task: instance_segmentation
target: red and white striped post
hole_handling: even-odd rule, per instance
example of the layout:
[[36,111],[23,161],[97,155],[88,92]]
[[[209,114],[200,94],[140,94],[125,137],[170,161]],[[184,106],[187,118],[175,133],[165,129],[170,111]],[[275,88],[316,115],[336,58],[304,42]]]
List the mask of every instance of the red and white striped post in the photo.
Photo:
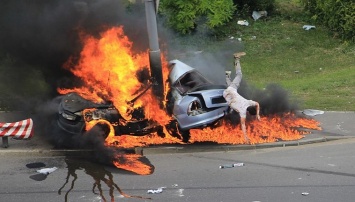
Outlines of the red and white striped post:
[[17,139],[28,139],[32,137],[33,135],[33,120],[29,118],[29,119],[24,120],[16,122],[10,123],[1,123],[0,121],[0,137],[2,137],[2,139],[3,147],[6,148],[8,147],[8,137],[13,137]]

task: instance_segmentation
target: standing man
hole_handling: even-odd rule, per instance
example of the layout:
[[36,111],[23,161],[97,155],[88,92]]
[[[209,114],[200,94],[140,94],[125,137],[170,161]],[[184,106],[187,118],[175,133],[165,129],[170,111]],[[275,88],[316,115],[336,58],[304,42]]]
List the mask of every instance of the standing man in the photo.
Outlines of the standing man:
[[249,144],[250,141],[247,135],[245,121],[246,123],[246,116],[248,107],[255,107],[256,109],[256,116],[259,121],[260,121],[260,114],[259,116],[260,107],[258,102],[252,100],[248,100],[241,96],[237,91],[238,87],[239,88],[242,77],[242,74],[240,62],[240,57],[246,55],[246,53],[244,52],[238,52],[232,55],[234,55],[234,64],[236,72],[236,75],[232,82],[230,78],[231,71],[226,71],[226,81],[228,86],[226,90],[224,90],[223,95],[231,109],[232,109],[239,113],[240,117],[241,128],[245,139]]

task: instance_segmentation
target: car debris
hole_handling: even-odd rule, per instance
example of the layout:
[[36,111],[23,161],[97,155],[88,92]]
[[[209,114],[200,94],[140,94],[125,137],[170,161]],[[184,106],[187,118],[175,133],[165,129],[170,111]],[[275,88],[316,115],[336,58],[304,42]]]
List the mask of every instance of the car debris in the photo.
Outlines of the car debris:
[[147,193],[150,194],[158,194],[163,192],[163,189],[167,188],[165,187],[160,187],[160,188],[148,190]]
[[238,23],[236,24],[247,26],[249,26],[249,22],[245,20],[240,20],[236,22]]
[[39,173],[43,174],[48,175],[58,169],[56,168],[58,167],[54,167],[50,168],[44,168],[36,171]]
[[311,109],[304,109],[302,113],[308,116],[314,116],[324,114],[324,111]]
[[253,11],[252,16],[255,21],[260,18],[262,17],[266,17],[267,15],[267,11]]
[[304,24],[303,29],[307,31],[311,29],[315,29],[316,27],[312,25],[305,25]]
[[221,165],[218,167],[221,169],[230,168],[237,167],[241,167],[245,165],[244,163],[237,163],[233,164],[229,164]]

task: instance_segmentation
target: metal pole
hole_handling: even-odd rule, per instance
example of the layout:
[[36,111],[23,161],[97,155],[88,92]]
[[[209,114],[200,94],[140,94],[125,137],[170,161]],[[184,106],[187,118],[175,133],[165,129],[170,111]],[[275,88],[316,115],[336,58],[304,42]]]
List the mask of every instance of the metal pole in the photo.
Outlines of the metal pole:
[[148,35],[149,43],[149,55],[151,74],[153,81],[153,92],[154,94],[158,99],[163,101],[164,95],[163,79],[162,72],[162,68],[161,55],[159,47],[158,34],[156,18],[156,12],[155,1],[153,0],[145,0],[145,5],[146,19]]

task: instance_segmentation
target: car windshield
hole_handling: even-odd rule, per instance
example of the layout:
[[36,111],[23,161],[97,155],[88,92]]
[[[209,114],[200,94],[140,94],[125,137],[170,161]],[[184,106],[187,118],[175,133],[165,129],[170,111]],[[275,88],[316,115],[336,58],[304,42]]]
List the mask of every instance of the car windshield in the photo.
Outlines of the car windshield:
[[177,90],[182,94],[184,94],[188,92],[191,92],[198,87],[205,85],[209,85],[213,84],[209,81],[199,73],[196,71],[191,71],[185,74],[176,81],[174,85]]

